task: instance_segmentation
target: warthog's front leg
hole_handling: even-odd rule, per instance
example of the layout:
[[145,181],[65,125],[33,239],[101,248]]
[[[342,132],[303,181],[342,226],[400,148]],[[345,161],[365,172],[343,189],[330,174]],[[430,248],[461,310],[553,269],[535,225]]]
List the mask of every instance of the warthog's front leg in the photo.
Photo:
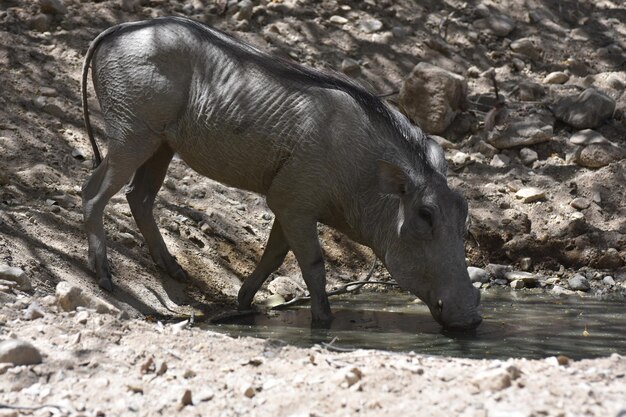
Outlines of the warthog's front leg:
[[266,247],[259,263],[253,272],[244,282],[238,294],[238,306],[240,310],[246,310],[251,308],[251,304],[255,295],[272,272],[274,272],[283,262],[289,250],[289,247],[283,233],[279,222],[275,219],[270,234]]

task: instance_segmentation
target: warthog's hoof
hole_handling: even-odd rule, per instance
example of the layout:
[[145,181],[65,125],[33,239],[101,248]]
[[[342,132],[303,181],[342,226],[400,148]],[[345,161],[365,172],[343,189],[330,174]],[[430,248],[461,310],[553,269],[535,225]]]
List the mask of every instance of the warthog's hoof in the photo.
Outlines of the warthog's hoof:
[[112,292],[113,290],[113,285],[112,281],[110,277],[99,278],[98,284],[100,287],[109,292]]

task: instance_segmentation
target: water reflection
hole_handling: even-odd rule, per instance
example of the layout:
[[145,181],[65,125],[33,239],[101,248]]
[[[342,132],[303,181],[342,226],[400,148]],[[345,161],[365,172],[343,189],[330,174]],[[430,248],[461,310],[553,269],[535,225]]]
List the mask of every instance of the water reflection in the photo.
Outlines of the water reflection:
[[591,298],[568,297],[557,298],[542,294],[528,294],[506,291],[491,291],[484,294],[482,305],[484,321],[475,331],[462,333],[445,331],[433,320],[426,306],[412,303],[413,297],[394,294],[363,294],[333,300],[335,319],[329,329],[311,329],[310,313],[305,307],[233,319],[207,328],[237,336],[249,336],[280,339],[295,345],[304,346],[335,341],[334,345],[344,348],[372,348],[399,351],[413,351],[425,354],[480,358],[500,358],[517,357],[538,358],[562,354],[576,359],[609,355],[614,352],[626,355],[626,304],[623,300],[603,301]]

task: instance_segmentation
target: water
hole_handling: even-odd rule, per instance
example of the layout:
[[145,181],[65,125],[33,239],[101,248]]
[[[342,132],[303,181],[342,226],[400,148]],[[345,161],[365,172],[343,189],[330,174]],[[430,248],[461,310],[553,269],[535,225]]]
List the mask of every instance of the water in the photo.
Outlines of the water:
[[279,339],[291,344],[304,347],[331,342],[333,347],[349,349],[362,348],[395,351],[413,351],[417,353],[471,358],[504,359],[512,357],[541,358],[557,355],[564,355],[576,359],[606,356],[612,353],[626,354],[626,302],[622,300],[603,300],[573,296],[560,298],[544,294],[492,290],[483,294],[482,309],[484,321],[474,333],[450,333],[445,331],[434,321],[425,305],[413,303],[414,297],[395,294],[372,294],[350,295],[330,300],[336,318],[329,329],[312,329],[310,325],[310,311],[304,307],[228,319],[217,325],[208,325],[209,329],[231,335]]

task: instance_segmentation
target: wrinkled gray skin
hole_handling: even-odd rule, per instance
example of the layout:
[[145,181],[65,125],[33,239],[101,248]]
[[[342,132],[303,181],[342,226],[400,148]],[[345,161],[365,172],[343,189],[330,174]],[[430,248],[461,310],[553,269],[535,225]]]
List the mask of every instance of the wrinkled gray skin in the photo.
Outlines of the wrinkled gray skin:
[[265,195],[276,217],[263,256],[253,273],[244,281],[238,296],[240,309],[250,308],[254,296],[269,275],[279,267],[290,249],[295,254],[312,299],[312,320],[326,322],[333,318],[325,290],[325,267],[317,232],[318,221],[330,226],[374,250],[400,286],[424,300],[436,321],[449,328],[475,328],[482,320],[477,311],[479,292],[471,285],[464,258],[463,234],[468,205],[462,196],[450,190],[445,179],[446,165],[441,148],[408,122],[405,117],[348,80],[275,59],[216,30],[182,18],[163,18],[154,20],[120,25],[104,32],[90,45],[83,71],[83,105],[88,132],[99,163],[100,158],[89,123],[86,95],[87,72],[91,64],[95,89],[104,115],[108,139],[108,154],[83,186],[83,209],[89,244],[89,259],[103,288],[112,289],[103,224],[103,211],[110,198],[130,180],[127,197],[133,215],[155,262],[172,276],[183,280],[187,275],[167,249],[152,214],[153,203],[174,152],[199,173],[227,185]]

